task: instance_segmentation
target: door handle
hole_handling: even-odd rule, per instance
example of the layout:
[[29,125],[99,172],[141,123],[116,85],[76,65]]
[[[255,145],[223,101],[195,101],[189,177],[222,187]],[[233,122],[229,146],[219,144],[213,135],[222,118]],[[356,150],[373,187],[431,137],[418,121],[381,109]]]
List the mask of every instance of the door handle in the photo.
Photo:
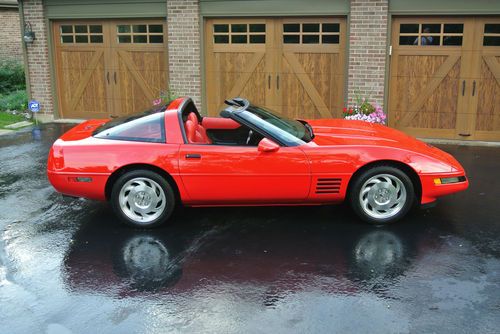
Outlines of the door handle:
[[108,86],[110,82],[109,81],[109,73],[108,71],[106,75],[107,82]]
[[271,75],[268,75],[268,89],[271,89]]
[[465,80],[463,80],[462,85],[462,96],[464,96],[465,90]]
[[474,79],[473,83],[472,96],[476,95],[475,94],[476,86],[476,82]]
[[279,87],[280,77],[281,76],[277,75],[277,90],[279,90]]
[[116,72],[114,72],[114,83],[116,84],[117,83],[116,76]]
[[201,159],[201,154],[186,154],[185,157],[187,159]]

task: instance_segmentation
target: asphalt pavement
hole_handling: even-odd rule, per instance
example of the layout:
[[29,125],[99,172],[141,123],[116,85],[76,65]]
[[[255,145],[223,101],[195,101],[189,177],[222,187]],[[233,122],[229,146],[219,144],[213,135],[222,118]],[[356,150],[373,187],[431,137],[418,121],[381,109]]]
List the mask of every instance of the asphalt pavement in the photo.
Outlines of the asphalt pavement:
[[360,223],[347,206],[264,208],[185,208],[177,212],[168,226],[149,231],[135,230],[119,224],[107,204],[79,199],[64,200],[49,184],[45,174],[47,153],[53,141],[72,125],[49,124],[36,131],[29,129],[0,137],[0,333],[369,333],[498,333],[500,326],[500,191],[499,183],[500,147],[439,146],[454,155],[466,168],[471,184],[467,191],[441,199],[435,208],[416,211],[399,223],[384,227],[375,227]]

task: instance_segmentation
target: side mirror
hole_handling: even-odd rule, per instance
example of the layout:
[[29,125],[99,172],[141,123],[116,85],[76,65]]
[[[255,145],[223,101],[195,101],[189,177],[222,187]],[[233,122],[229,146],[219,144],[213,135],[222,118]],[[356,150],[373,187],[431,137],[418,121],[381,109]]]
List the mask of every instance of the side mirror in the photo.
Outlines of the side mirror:
[[266,138],[265,138],[261,140],[258,145],[258,151],[261,152],[274,152],[278,151],[280,147],[278,144],[271,140]]

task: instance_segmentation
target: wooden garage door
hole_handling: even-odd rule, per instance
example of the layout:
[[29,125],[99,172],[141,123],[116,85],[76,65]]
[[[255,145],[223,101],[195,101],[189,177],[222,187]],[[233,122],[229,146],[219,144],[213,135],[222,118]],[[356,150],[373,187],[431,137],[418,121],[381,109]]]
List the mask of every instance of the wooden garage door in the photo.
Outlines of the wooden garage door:
[[495,128],[494,120],[498,118],[498,109],[495,103],[498,82],[495,75],[498,68],[499,47],[491,44],[496,44],[496,26],[488,20],[473,18],[401,18],[393,20],[393,27],[389,106],[389,125],[416,136],[453,139],[500,140],[499,132],[500,128]]
[[54,35],[56,77],[60,116],[67,118],[85,118],[114,117],[136,112],[151,106],[153,99],[157,98],[161,92],[167,89],[168,77],[166,46],[166,27],[163,21],[147,20],[133,21],[79,21],[59,22],[53,23]]
[[215,19],[206,21],[206,90],[208,114],[217,115],[223,107],[224,99],[240,96],[294,118],[315,118],[339,116],[343,107],[344,79],[345,20],[336,18],[311,18],[305,19]]

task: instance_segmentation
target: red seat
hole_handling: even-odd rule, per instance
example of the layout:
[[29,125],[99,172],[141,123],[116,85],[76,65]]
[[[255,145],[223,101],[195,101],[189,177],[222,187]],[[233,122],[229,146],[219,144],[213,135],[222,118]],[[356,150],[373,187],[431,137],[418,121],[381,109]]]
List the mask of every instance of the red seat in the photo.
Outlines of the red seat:
[[187,139],[189,143],[206,144],[210,144],[213,142],[208,137],[204,128],[199,122],[197,117],[195,113],[191,112],[192,113],[188,114],[187,120],[185,123],[185,127]]

